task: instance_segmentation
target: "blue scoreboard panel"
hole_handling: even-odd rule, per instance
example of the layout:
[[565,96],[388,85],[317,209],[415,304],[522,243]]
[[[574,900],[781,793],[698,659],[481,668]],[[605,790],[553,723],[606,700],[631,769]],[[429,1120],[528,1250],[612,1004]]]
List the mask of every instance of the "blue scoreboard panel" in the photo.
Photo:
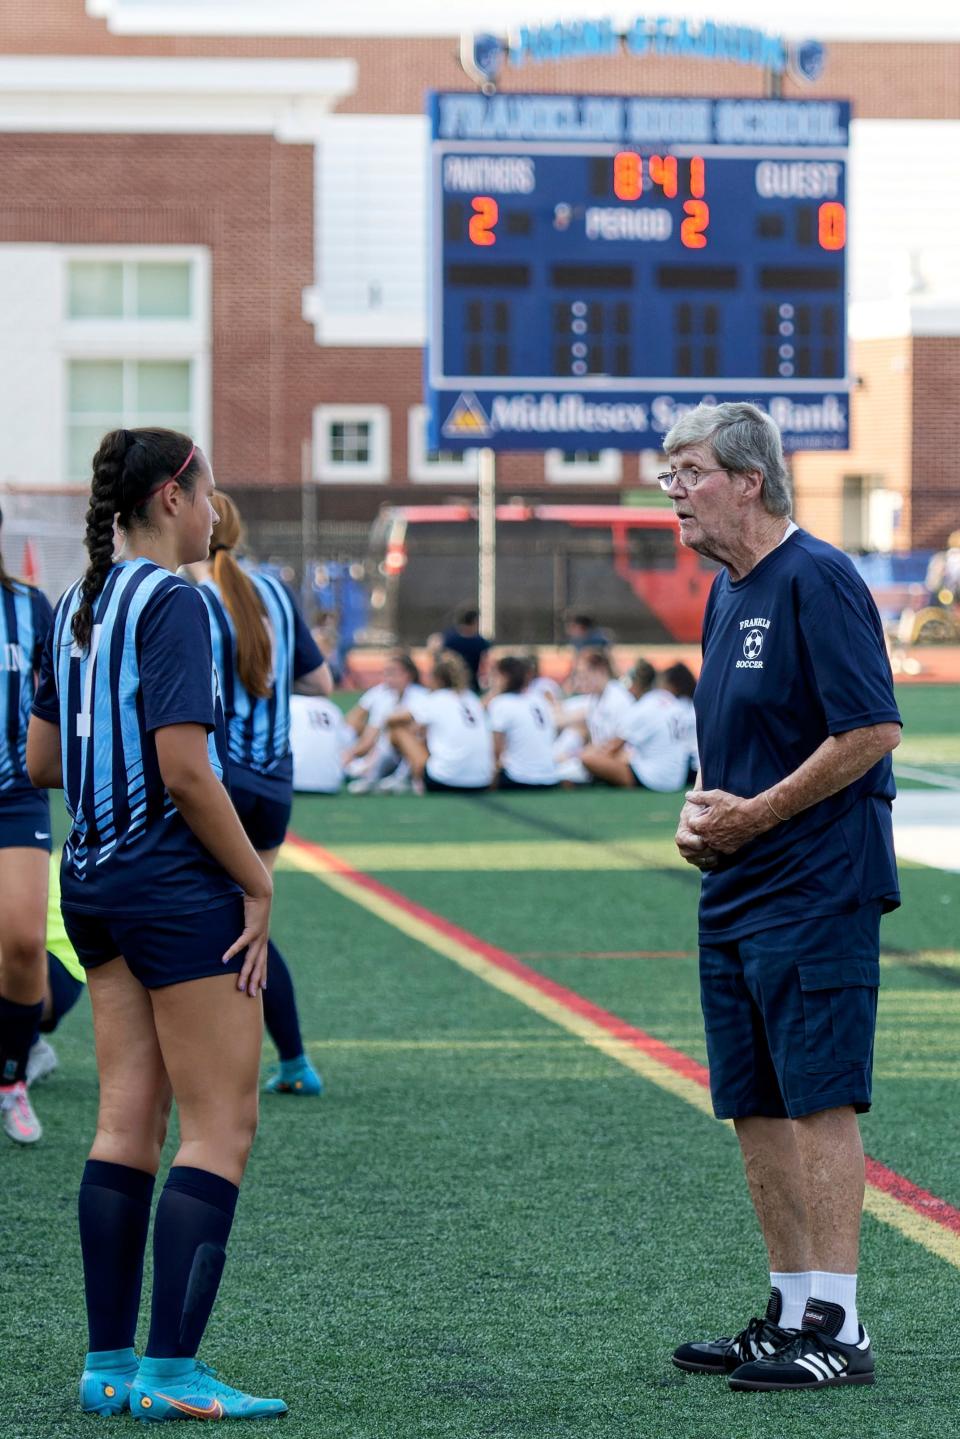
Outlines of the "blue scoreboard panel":
[[428,98],[431,127],[430,305],[426,373],[431,448],[456,450],[481,444],[501,449],[659,449],[663,434],[685,409],[704,400],[751,399],[776,418],[788,449],[846,449],[849,440],[846,323],[846,172],[849,106],[844,102],[517,94],[434,93]]

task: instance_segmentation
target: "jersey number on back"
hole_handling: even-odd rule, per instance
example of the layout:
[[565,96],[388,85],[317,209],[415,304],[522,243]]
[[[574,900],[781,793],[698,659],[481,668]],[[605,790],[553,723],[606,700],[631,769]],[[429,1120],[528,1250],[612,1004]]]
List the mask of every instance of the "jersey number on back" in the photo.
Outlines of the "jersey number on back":
[[102,625],[98,624],[93,626],[90,639],[90,646],[81,707],[77,715],[77,736],[82,739],[91,737],[92,728],[92,703],[94,668],[101,637]]

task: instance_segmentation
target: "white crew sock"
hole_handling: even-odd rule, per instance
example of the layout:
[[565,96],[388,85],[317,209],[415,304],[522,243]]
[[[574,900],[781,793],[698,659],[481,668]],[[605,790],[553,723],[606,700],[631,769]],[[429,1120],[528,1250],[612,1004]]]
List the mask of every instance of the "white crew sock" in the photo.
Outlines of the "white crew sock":
[[809,1297],[841,1305],[845,1312],[845,1323],[836,1338],[844,1343],[856,1343],[859,1339],[859,1326],[856,1295],[857,1285],[857,1275],[819,1271],[811,1271],[809,1276],[810,1284]]
[[810,1272],[770,1272],[771,1285],[779,1289],[782,1296],[783,1306],[780,1321],[780,1328],[799,1330],[805,1305],[810,1293]]

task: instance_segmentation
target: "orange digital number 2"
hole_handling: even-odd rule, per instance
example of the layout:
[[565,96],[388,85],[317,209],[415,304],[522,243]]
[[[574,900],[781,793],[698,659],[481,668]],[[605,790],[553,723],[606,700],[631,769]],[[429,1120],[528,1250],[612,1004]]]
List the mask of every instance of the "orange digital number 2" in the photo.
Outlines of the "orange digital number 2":
[[493,232],[499,217],[499,208],[496,200],[488,196],[474,196],[471,202],[474,213],[469,222],[468,230],[470,242],[478,246],[492,246],[497,238]]
[[682,244],[688,248],[697,249],[704,248],[707,243],[706,230],[709,223],[709,207],[705,201],[698,199],[684,201],[683,209],[688,218],[682,221],[680,231]]

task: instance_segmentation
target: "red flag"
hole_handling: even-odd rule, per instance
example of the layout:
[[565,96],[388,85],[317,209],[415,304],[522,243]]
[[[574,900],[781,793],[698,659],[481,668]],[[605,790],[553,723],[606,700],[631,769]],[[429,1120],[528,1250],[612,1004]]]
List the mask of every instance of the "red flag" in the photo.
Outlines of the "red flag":
[[29,538],[24,543],[21,571],[22,578],[29,583],[37,584],[39,578],[39,564],[36,549],[33,540]]

